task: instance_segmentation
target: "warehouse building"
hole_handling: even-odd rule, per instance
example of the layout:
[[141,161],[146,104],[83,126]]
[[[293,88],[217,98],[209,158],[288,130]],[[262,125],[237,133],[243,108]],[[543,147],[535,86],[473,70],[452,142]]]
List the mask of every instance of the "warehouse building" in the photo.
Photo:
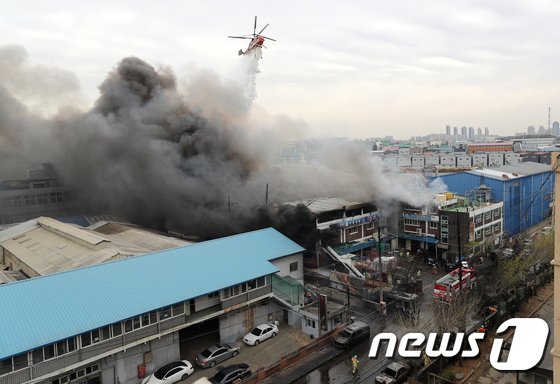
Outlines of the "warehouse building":
[[189,327],[202,325],[210,331],[219,332],[220,340],[226,342],[238,339],[256,324],[287,317],[286,301],[275,292],[275,281],[303,279],[302,248],[275,230],[270,228],[163,251],[104,263],[92,266],[1,285],[0,290],[0,384],[37,383],[62,384],[74,382],[111,384],[137,383],[141,372],[150,372],[167,362],[180,359],[184,343],[180,343]]
[[450,191],[468,196],[474,193],[475,189],[481,186],[488,186],[491,191],[491,201],[503,201],[503,230],[506,235],[511,236],[517,234],[546,219],[551,215],[551,207],[554,182],[554,176],[549,165],[529,162],[524,162],[513,165],[507,165],[491,168],[486,168],[440,176],[441,180],[445,183]]

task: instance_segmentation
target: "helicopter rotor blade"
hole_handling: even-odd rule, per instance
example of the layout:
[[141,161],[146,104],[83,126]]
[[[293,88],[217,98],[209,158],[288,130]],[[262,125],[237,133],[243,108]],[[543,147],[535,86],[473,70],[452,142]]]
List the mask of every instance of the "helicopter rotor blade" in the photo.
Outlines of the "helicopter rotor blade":
[[244,39],[252,39],[252,37],[238,36],[228,36],[228,38]]
[[256,28],[257,24],[257,16],[255,16],[254,26],[254,30],[253,35],[255,35]]
[[257,34],[260,35],[269,25],[270,24],[266,24],[265,27],[261,28],[263,29]]
[[264,36],[261,35],[261,37],[262,37],[268,40],[275,41],[277,40]]

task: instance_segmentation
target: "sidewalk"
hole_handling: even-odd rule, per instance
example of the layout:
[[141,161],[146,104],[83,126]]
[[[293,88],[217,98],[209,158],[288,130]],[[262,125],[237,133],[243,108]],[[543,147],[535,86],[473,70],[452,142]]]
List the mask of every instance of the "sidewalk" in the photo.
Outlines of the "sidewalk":
[[[480,345],[480,357],[476,359],[463,359],[462,368],[458,363],[448,366],[446,370],[449,370],[463,375],[464,379],[458,382],[467,384],[484,383],[511,383],[511,376],[515,377],[515,373],[501,373],[493,369],[489,362],[489,356],[492,343],[494,339],[493,333],[490,333],[488,338]],[[529,298],[528,302],[522,304],[519,311],[515,317],[531,317],[552,297],[554,288],[554,282],[551,282],[540,288],[535,296]]]

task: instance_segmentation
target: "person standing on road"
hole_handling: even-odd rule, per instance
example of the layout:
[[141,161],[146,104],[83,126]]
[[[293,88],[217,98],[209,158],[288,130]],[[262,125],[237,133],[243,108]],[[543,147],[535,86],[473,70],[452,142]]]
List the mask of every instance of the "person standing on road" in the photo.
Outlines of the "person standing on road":
[[357,355],[354,355],[351,360],[352,364],[352,374],[354,374],[356,373],[359,362]]

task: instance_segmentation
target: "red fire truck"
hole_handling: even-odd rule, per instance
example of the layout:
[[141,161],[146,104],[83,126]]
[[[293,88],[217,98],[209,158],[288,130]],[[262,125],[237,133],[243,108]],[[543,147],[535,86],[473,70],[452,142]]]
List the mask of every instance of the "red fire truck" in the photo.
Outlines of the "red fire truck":
[[437,280],[434,285],[434,301],[441,301],[452,302],[461,293],[461,289],[466,292],[476,286],[476,276],[474,268],[462,268],[461,275],[462,273],[461,284],[459,281],[459,267]]

